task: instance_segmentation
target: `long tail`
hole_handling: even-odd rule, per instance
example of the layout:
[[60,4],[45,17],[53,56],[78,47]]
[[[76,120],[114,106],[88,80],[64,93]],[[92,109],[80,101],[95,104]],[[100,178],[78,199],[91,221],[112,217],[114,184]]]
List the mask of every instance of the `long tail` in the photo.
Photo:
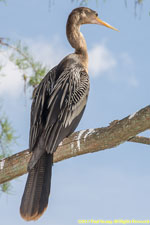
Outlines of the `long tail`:
[[51,175],[53,159],[53,155],[52,154],[48,154],[45,152],[41,157],[34,167],[30,170],[28,176],[24,192],[21,203],[20,209],[20,213],[23,218],[24,219],[28,221],[32,220],[36,220],[43,214],[47,207],[50,192],[51,180]]

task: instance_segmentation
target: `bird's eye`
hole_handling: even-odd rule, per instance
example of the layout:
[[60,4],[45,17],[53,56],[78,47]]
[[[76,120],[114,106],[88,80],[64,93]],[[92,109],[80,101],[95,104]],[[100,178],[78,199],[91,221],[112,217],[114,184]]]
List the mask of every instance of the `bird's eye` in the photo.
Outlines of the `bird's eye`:
[[95,13],[96,17],[98,17],[98,13],[97,12]]

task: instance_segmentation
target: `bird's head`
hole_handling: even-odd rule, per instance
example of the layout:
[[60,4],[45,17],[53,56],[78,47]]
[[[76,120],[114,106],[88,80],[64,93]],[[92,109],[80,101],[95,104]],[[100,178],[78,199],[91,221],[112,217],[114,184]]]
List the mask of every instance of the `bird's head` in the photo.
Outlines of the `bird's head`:
[[74,9],[70,15],[71,17],[72,15],[73,19],[75,19],[78,25],[85,24],[95,24],[102,25],[114,30],[118,31],[119,30],[115,28],[107,23],[103,21],[99,18],[98,17],[98,13],[95,11],[89,8],[85,7],[80,7],[75,9]]

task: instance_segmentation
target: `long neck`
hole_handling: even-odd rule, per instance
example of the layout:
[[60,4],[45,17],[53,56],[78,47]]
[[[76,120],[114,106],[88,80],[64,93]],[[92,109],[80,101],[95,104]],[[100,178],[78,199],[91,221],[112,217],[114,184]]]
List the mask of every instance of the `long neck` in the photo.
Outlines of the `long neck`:
[[75,54],[77,54],[78,55],[80,59],[82,64],[87,68],[88,68],[88,56],[86,42],[83,35],[80,31],[80,24],[76,22],[76,19],[71,17],[68,20],[66,30],[68,40],[72,47],[75,48]]

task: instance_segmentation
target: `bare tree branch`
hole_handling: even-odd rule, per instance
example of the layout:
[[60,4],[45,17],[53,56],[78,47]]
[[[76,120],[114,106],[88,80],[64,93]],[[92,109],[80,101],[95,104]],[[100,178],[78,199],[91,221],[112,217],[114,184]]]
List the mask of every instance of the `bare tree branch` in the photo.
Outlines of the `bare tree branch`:
[[[111,123],[108,127],[91,129],[84,130],[74,133],[64,140],[59,146],[57,150],[54,155],[54,162],[62,161],[62,160],[84,154],[88,153],[92,153],[98,151],[115,147],[126,141],[142,143],[146,144],[150,144],[150,139],[143,137],[137,137],[136,135],[150,128],[150,105],[137,112],[119,121],[117,120]],[[27,171],[27,164],[31,156],[28,149],[23,151],[12,156],[4,159],[0,161],[0,184],[13,179],[26,173]]]
[[25,58],[23,59],[26,59],[29,63],[31,67],[34,71],[36,73],[39,71],[36,71],[34,65],[30,59],[29,58],[29,57],[24,54],[23,51],[21,51],[18,47],[11,45],[7,42],[5,42],[3,41],[7,39],[5,38],[0,38],[0,45],[7,47],[17,52],[22,56]]
[[141,136],[136,136],[128,140],[130,142],[140,143],[143,144],[150,145],[150,138],[145,137]]

